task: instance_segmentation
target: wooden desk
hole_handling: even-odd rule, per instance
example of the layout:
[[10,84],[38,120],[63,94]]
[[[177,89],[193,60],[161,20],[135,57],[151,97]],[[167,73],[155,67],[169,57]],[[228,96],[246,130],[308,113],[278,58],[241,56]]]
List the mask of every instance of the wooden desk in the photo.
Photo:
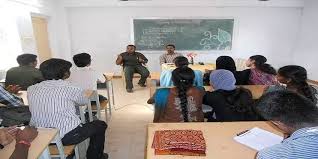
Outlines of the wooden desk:
[[[263,85],[241,85],[243,86],[239,86],[237,87],[242,87],[251,91],[253,98],[254,99],[258,99],[263,95],[264,91],[267,86]],[[152,97],[157,89],[162,88],[164,87],[150,87],[150,97]],[[213,91],[211,87],[212,86],[204,86],[205,90],[208,91]],[[173,88],[171,87],[166,87],[169,88]]]
[[[42,128],[38,128],[38,135],[32,143],[28,154],[28,159],[35,159],[39,158],[42,154],[42,153],[46,151],[49,144],[50,144],[57,134],[58,130],[56,129],[50,129]],[[5,147],[4,149],[0,150],[0,158],[3,159],[9,159],[15,148],[15,141],[12,142],[12,143],[6,146]]]
[[[149,159],[254,159],[257,152],[256,151],[241,144],[236,142],[233,138],[236,134],[245,130],[250,129],[254,127],[258,127],[274,133],[283,137],[283,133],[274,128],[267,122],[225,122],[223,123],[154,123],[148,125],[147,139],[146,150],[146,158]],[[198,130],[202,130],[207,146],[206,157],[176,156],[169,155],[159,156],[155,156],[154,151],[151,147],[155,131],[160,130],[177,130],[175,129],[184,130],[189,129]]]
[[[216,66],[215,64],[206,64],[202,65],[198,64],[191,64],[189,65],[188,65],[191,69],[196,70],[198,70],[202,72],[203,74],[205,71],[206,70],[215,70]],[[175,65],[171,64],[163,64],[161,65],[162,71],[165,70],[174,70],[176,68]]]

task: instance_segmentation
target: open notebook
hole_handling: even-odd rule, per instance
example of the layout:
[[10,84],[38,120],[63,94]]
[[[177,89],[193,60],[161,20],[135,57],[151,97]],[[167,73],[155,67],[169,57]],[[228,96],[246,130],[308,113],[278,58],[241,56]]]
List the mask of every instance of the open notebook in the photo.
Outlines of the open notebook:
[[258,151],[262,150],[263,149],[280,143],[283,141],[283,137],[277,135],[262,129],[256,127],[238,136],[234,137],[234,141],[235,140],[240,143]]

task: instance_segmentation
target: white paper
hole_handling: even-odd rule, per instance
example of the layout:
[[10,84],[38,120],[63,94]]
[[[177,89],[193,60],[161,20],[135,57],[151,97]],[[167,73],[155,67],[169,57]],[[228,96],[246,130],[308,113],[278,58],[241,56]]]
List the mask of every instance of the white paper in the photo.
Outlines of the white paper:
[[256,127],[239,136],[234,137],[234,141],[235,140],[240,143],[258,151],[262,150],[263,149],[280,143],[283,141],[283,137],[277,135],[262,129]]

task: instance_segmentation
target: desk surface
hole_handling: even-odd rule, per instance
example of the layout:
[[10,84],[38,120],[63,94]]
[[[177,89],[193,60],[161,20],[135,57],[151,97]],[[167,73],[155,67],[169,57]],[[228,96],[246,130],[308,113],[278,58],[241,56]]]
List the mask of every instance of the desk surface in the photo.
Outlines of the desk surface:
[[[56,135],[58,131],[57,129],[50,129],[42,128],[38,128],[38,135],[35,139],[31,144],[28,155],[28,159],[35,159],[39,157],[48,145],[49,145]],[[15,148],[15,141],[10,144],[6,146],[5,147],[4,149],[0,150],[0,158],[3,159],[9,159]]]
[[[258,127],[274,133],[283,137],[283,133],[272,127],[269,122],[225,122],[223,123],[154,123],[148,125],[146,152],[147,159],[254,159],[257,152],[256,151],[241,144],[236,142],[233,138],[236,134],[245,130],[250,129],[254,127]],[[154,149],[151,148],[155,131],[160,130],[173,130],[175,129],[188,129],[199,130],[203,131],[203,133],[206,143],[207,147],[206,156],[202,157],[174,156],[170,155],[159,156],[154,154]]]

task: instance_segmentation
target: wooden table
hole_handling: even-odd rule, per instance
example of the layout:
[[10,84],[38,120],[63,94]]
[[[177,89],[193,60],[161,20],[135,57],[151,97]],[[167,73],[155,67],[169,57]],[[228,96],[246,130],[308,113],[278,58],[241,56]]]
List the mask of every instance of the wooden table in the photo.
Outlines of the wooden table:
[[[40,157],[40,156],[46,158],[50,158],[49,153],[47,148],[49,144],[50,144],[57,134],[58,130],[56,129],[38,128],[38,135],[35,139],[31,144],[28,155],[28,159],[36,159]],[[0,150],[0,158],[3,159],[9,159],[15,148],[15,141],[13,141],[13,142],[6,146],[5,147],[4,149]]]
[[[254,99],[258,99],[263,95],[264,91],[267,86],[263,85],[242,85],[237,87],[242,87],[251,91],[253,98]],[[157,89],[161,88],[165,88],[163,87],[158,87],[152,86],[154,87],[150,87],[150,97],[152,97]],[[213,91],[211,86],[204,86],[205,90],[208,91]],[[171,87],[166,87],[169,88],[173,88]]]
[[[206,64],[202,65],[198,64],[191,64],[187,66],[194,70],[198,70],[202,72],[203,74],[205,71],[206,70],[215,70],[216,66],[215,64]],[[161,65],[162,71],[165,70],[173,70],[177,67],[173,64],[169,64],[171,63],[167,64],[163,64]]]
[[[274,133],[283,137],[283,133],[272,127],[269,122],[229,122],[219,123],[214,123],[154,123],[148,125],[147,139],[146,150],[146,158],[149,159],[254,159],[257,152],[256,151],[241,144],[236,142],[233,138],[236,134],[245,130],[250,129],[254,127],[258,127]],[[206,143],[207,147],[206,156],[204,157],[174,156],[170,155],[156,156],[154,153],[154,149],[151,148],[155,131],[160,130],[188,130],[186,129],[198,130],[202,130]]]

